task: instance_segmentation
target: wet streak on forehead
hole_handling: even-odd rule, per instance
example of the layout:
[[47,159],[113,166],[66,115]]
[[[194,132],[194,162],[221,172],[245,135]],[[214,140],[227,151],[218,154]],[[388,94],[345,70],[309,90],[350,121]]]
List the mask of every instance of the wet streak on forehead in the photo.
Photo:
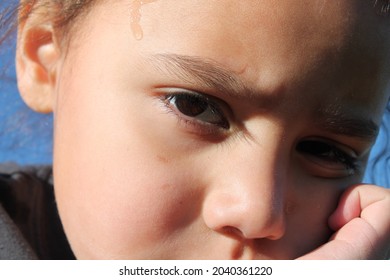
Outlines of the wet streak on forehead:
[[[186,83],[208,88],[225,96],[257,103],[265,107],[281,102],[279,95],[273,95],[259,94],[259,90],[247,87],[244,83],[235,73],[225,68],[220,64],[212,60],[200,57],[166,53],[164,54],[156,54],[147,58],[148,62],[155,68],[163,73],[173,76]],[[328,108],[326,109],[317,111],[314,122],[319,128],[332,134],[343,135],[368,141],[373,141],[376,137],[379,131],[379,127],[373,120],[362,117],[353,117],[349,116],[341,110],[332,110]]]
[[131,25],[131,29],[134,37],[137,40],[141,40],[143,37],[143,32],[142,28],[140,24],[141,16],[140,10],[142,6],[143,5],[151,3],[156,1],[158,0],[132,0],[130,6]]

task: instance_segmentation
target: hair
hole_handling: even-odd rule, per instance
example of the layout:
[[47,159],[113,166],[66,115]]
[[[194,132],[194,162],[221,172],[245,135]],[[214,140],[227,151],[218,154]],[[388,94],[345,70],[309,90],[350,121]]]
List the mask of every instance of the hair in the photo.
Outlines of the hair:
[[4,8],[4,10],[0,12],[0,45],[2,45],[15,33],[18,23],[27,20],[30,15],[36,13],[41,13],[43,22],[44,20],[53,22],[54,28],[60,29],[63,33],[67,33],[75,23],[75,19],[79,17],[82,14],[88,11],[88,7],[93,3],[99,0],[21,0],[19,3],[15,1]]
[[[34,13],[41,13],[41,17],[43,21],[49,21],[53,22],[54,27],[60,30],[65,36],[76,23],[78,18],[83,14],[89,11],[90,6],[100,1],[98,0],[25,0],[17,1],[15,0],[6,7],[2,6],[3,10],[0,13],[0,47],[8,44],[8,41],[14,41],[18,23],[27,20],[30,15]],[[381,132],[379,136],[382,140],[382,144],[374,155],[371,157],[367,167],[370,176],[365,179],[375,183],[380,183],[390,188],[390,179],[387,172],[381,172],[390,168],[390,152],[388,148],[390,128],[390,103],[388,103],[381,127]],[[386,17],[390,15],[390,0],[367,0],[370,1],[375,12],[381,16]],[[0,82],[2,76],[0,71]],[[13,43],[9,45],[13,47]]]
[[19,12],[20,20],[25,20],[30,14],[34,12],[39,11],[43,8],[47,9],[52,12],[51,15],[48,15],[54,24],[55,27],[62,28],[69,26],[71,22],[75,19],[82,13],[86,11],[90,4],[98,1],[88,0],[21,0],[19,6]]

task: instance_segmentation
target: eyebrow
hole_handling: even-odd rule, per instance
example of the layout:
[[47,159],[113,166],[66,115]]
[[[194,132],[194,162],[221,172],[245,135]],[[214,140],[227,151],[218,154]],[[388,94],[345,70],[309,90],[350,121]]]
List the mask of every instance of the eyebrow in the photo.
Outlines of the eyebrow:
[[[215,89],[227,96],[248,100],[261,99],[266,105],[269,101],[276,102],[275,96],[263,95],[256,94],[257,91],[246,86],[240,78],[232,71],[230,71],[214,60],[196,56],[191,56],[168,53],[154,54],[147,58],[153,66],[160,71],[177,77],[181,80],[190,84],[199,83],[204,85],[211,89]],[[379,127],[374,121],[360,117],[353,118],[349,117],[337,110],[331,110],[327,109],[317,111],[314,117],[316,125],[328,132],[334,134],[363,139],[369,141],[373,141],[379,133]]]
[[233,71],[230,71],[214,60],[196,56],[191,56],[168,53],[162,54],[155,54],[151,56],[149,60],[154,67],[163,72],[166,72],[177,77],[183,81],[191,84],[198,83],[212,89],[217,89],[227,95],[240,98],[244,97],[253,98],[252,91],[244,85],[244,84],[236,75]]
[[359,138],[363,140],[372,141],[376,138],[379,132],[379,126],[375,122],[370,119],[366,119],[362,117],[351,118],[347,116],[329,113],[324,113],[326,114],[321,114],[315,123],[317,125],[322,129],[331,133],[355,138]]

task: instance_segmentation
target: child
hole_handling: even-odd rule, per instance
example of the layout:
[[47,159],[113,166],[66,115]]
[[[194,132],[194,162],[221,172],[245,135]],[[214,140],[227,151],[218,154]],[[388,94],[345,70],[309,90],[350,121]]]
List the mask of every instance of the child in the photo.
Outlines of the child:
[[[20,2],[16,63],[19,90],[26,103],[37,112],[54,112],[54,149],[53,172],[55,197],[62,225],[75,257],[81,259],[379,259],[389,258],[390,240],[390,191],[376,186],[360,184],[370,149],[375,140],[389,96],[385,90],[389,76],[390,23],[384,14],[388,11],[381,1],[319,0],[279,1],[213,1],[125,0],[113,1],[38,0]],[[54,213],[46,225],[51,228],[56,219]],[[36,177],[30,177],[21,185],[28,186]]]

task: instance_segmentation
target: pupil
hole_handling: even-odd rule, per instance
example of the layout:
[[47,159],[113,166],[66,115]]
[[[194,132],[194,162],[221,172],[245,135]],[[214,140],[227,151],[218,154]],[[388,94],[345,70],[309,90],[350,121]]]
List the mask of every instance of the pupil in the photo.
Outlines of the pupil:
[[179,97],[179,95],[176,99],[176,107],[177,107],[179,111],[188,116],[193,117],[197,116],[201,114],[206,111],[208,107],[208,103],[196,97],[192,96],[183,96]]
[[306,142],[299,143],[297,147],[297,149],[298,151],[310,154],[315,154],[319,156],[325,156],[329,155],[330,151],[330,148],[328,144],[320,142],[314,141],[304,141]]

